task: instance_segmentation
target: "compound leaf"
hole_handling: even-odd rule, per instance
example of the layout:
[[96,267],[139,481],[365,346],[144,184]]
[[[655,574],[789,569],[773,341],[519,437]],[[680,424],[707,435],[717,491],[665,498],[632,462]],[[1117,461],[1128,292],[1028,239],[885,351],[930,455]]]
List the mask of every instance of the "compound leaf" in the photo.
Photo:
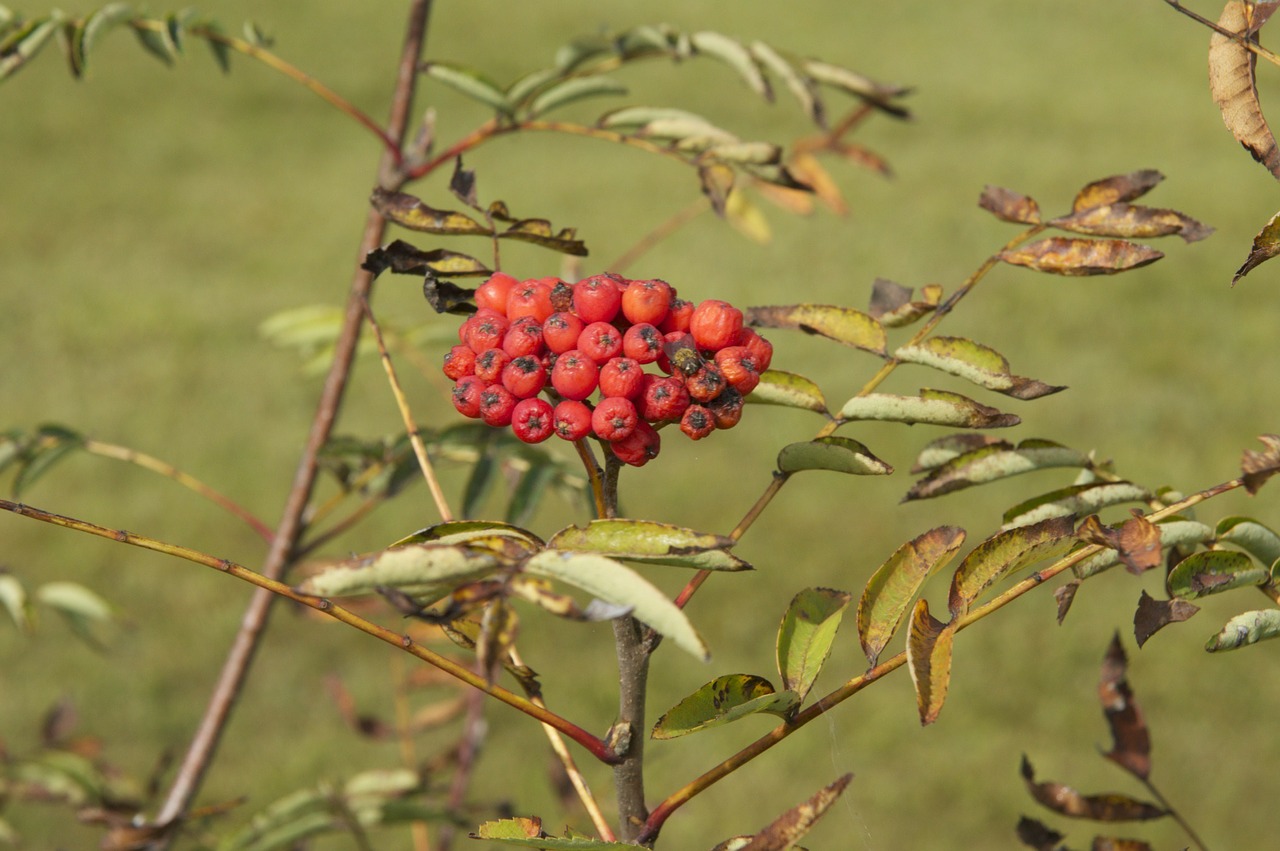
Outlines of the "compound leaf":
[[1127,796],[1113,793],[1087,796],[1068,786],[1050,781],[1036,782],[1032,766],[1024,755],[1022,762],[1021,773],[1033,798],[1043,806],[1061,815],[1107,822],[1149,820],[1168,815],[1167,811],[1153,804],[1137,800]]

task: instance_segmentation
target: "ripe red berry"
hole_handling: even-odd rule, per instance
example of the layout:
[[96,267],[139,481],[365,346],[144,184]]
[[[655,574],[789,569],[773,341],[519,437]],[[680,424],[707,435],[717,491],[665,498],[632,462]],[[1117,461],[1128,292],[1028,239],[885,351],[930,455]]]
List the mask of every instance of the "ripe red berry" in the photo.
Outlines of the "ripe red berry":
[[642,281],[633,281],[622,294],[621,307],[624,317],[631,323],[648,323],[656,325],[666,319],[673,297],[671,287],[664,281],[655,279]]
[[639,417],[634,404],[628,399],[620,397],[607,397],[598,404],[592,414],[592,429],[599,438],[610,442],[624,439],[635,431]]
[[592,411],[586,404],[580,401],[566,399],[557,404],[554,409],[553,425],[555,433],[564,440],[574,441],[585,438],[591,431],[591,423]]
[[611,322],[617,316],[622,300],[622,293],[616,281],[605,275],[596,275],[583,280],[574,285],[572,301],[574,310],[585,323],[602,322]]
[[456,380],[468,375],[474,374],[476,354],[469,346],[463,345],[453,346],[445,355],[444,360],[443,371],[450,378]]
[[523,355],[536,355],[542,353],[544,346],[542,327],[532,317],[522,317],[511,324],[503,338],[502,349],[514,358]]
[[557,358],[551,373],[551,383],[556,392],[564,398],[581,401],[589,397],[597,387],[599,368],[593,360],[582,352],[576,349],[560,354]]
[[542,331],[545,344],[548,350],[556,354],[566,352],[577,347],[578,340],[586,324],[575,314],[561,311],[551,314],[542,324]]
[[637,403],[638,410],[643,419],[652,423],[678,421],[690,404],[690,396],[681,379],[651,375],[645,375],[642,384],[642,391]]
[[525,281],[511,291],[506,307],[506,315],[512,322],[524,316],[531,316],[540,324],[554,311],[551,302],[551,284],[544,281]]
[[474,374],[488,384],[497,383],[500,379],[502,371],[512,359],[506,352],[499,348],[491,348],[480,353],[476,358],[474,365]]
[[712,415],[717,429],[728,429],[737,425],[741,418],[744,406],[743,395],[730,386],[719,396],[710,402],[706,406]]
[[752,354],[757,372],[763,372],[769,369],[773,353],[773,347],[771,343],[752,328],[744,327],[734,345],[747,348]]
[[547,383],[547,372],[540,360],[533,355],[524,355],[510,361],[503,369],[501,375],[502,385],[518,399],[528,399],[540,393]]
[[583,330],[579,338],[577,348],[597,363],[601,364],[620,354],[622,350],[622,333],[612,325],[604,321],[594,321],[587,325]]
[[505,315],[506,307],[510,292],[516,287],[519,282],[516,278],[501,272],[496,272],[484,283],[477,288],[474,297],[477,308],[489,308]]
[[676,331],[684,332],[689,330],[691,318],[694,311],[694,305],[686,300],[678,298],[673,298],[667,316],[657,325],[664,334]]
[[599,387],[601,395],[605,397],[622,397],[634,399],[641,393],[644,374],[641,365],[633,359],[624,357],[613,357],[601,367],[599,378]]
[[685,379],[686,386],[692,399],[698,402],[708,402],[721,394],[727,386],[726,380],[714,363],[706,363],[703,367]]
[[511,423],[513,432],[517,438],[526,443],[539,443],[550,437],[554,430],[554,412],[552,406],[545,400],[538,398],[526,398],[516,403],[513,409]]
[[683,414],[680,424],[680,430],[693,440],[698,440],[711,434],[715,427],[715,421],[712,412],[702,405],[691,405]]
[[654,363],[662,351],[663,335],[652,323],[638,323],[626,329],[623,335],[623,354],[641,364]]
[[700,349],[710,351],[715,351],[733,344],[743,327],[743,313],[725,301],[710,299],[699,304],[691,315],[689,329]]
[[479,411],[481,417],[486,424],[496,427],[504,427],[510,425],[514,408],[517,400],[506,388],[499,384],[487,386],[481,393]]
[[481,396],[486,386],[484,381],[475,376],[465,376],[457,380],[451,394],[451,401],[460,414],[473,419],[481,417]]
[[715,363],[730,386],[744,396],[753,391],[760,381],[754,357],[746,346],[729,346],[715,353]]
[[509,321],[499,313],[487,309],[478,312],[463,323],[463,341],[478,354],[488,349],[501,346],[503,339],[510,325]]
[[629,465],[639,467],[658,455],[660,450],[661,438],[657,431],[647,423],[642,420],[637,423],[635,430],[627,437],[609,444],[610,449],[618,459]]

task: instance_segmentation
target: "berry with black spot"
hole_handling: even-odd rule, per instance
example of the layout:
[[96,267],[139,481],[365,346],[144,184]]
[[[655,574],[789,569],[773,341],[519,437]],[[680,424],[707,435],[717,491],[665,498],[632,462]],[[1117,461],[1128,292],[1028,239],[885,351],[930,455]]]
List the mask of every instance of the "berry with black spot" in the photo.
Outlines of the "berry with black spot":
[[677,331],[684,332],[689,330],[692,316],[695,308],[691,302],[678,298],[673,298],[666,317],[657,325],[664,334]]
[[551,372],[551,385],[562,398],[581,401],[586,399],[594,392],[598,385],[599,368],[595,361],[577,349],[560,354],[557,358]]
[[444,356],[443,372],[450,378],[456,380],[474,373],[476,354],[469,346],[459,345],[451,348]]
[[554,431],[554,412],[552,406],[545,400],[538,398],[526,398],[516,403],[512,411],[511,424],[513,432],[517,438],[526,443],[539,443],[550,437]]
[[473,375],[463,377],[457,380],[451,392],[451,400],[456,410],[465,417],[475,419],[481,417],[481,396],[487,385],[484,381]]
[[477,308],[489,308],[505,315],[506,307],[510,292],[520,283],[516,278],[501,272],[496,272],[486,281],[477,288],[474,297]]
[[478,354],[488,349],[501,346],[504,337],[511,324],[508,319],[497,312],[489,309],[482,309],[468,319],[463,324],[463,341]]
[[598,364],[602,364],[622,353],[622,333],[610,323],[603,321],[596,321],[587,324],[579,338],[577,348]]
[[570,312],[559,311],[550,315],[542,324],[543,339],[547,349],[553,353],[559,354],[575,348],[586,324],[577,315]]
[[504,427],[510,425],[513,411],[517,400],[505,387],[499,384],[494,384],[486,387],[482,392],[480,398],[480,416],[486,424],[496,427]]
[[674,377],[665,377],[647,374],[642,380],[642,390],[637,402],[637,407],[643,419],[651,423],[674,422],[679,420],[691,403],[689,394],[682,380]]
[[763,372],[769,369],[773,353],[773,347],[771,343],[752,328],[744,327],[734,345],[747,348],[752,354],[757,372]]
[[474,365],[474,374],[488,384],[500,382],[502,372],[512,359],[506,352],[499,348],[491,348],[480,353],[476,357]]
[[744,396],[752,392],[758,384],[760,379],[754,356],[746,346],[730,346],[716,352],[714,357],[716,365],[730,386]]
[[608,397],[601,400],[592,413],[592,429],[599,438],[610,442],[624,439],[634,432],[640,419],[635,406],[629,399],[618,397]]
[[536,356],[524,355],[510,361],[503,369],[501,375],[501,384],[518,399],[532,398],[542,391],[547,382],[547,370]]
[[715,417],[709,409],[701,405],[690,405],[685,411],[680,422],[680,430],[693,440],[699,440],[711,434],[715,429]]
[[631,358],[623,357],[613,357],[601,367],[599,378],[599,387],[601,395],[605,397],[624,397],[634,400],[641,392],[644,373],[640,364]]
[[663,335],[652,323],[639,323],[631,326],[623,333],[623,354],[641,364],[646,364],[655,362],[662,351]]
[[622,293],[615,279],[605,275],[596,275],[578,282],[573,287],[573,309],[582,320],[588,324],[596,322],[612,322],[619,312],[622,300]]
[[524,355],[540,355],[545,347],[542,328],[532,317],[523,317],[512,323],[503,338],[501,348],[514,358]]
[[730,386],[719,396],[705,405],[712,414],[717,429],[728,429],[737,425],[741,418],[744,406],[743,395]]
[[698,402],[708,402],[717,397],[726,389],[727,383],[724,377],[714,363],[706,363],[699,370],[685,379],[685,384],[691,398]]
[[626,320],[634,324],[647,323],[656,325],[665,319],[670,308],[673,296],[671,286],[664,281],[656,280],[634,281],[621,293],[621,311]]

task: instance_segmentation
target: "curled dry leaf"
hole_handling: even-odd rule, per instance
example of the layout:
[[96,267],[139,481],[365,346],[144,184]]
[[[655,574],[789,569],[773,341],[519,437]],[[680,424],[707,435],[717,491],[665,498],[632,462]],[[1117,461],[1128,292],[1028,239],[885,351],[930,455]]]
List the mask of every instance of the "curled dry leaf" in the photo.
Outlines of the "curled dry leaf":
[[1126,678],[1127,659],[1117,633],[1113,638],[1104,657],[1099,684],[1099,698],[1113,738],[1113,747],[1104,756],[1140,779],[1145,780],[1149,775],[1151,767],[1149,731]]
[[1132,510],[1133,517],[1117,529],[1102,526],[1096,515],[1088,517],[1078,531],[1078,537],[1085,542],[1104,546],[1117,552],[1121,560],[1132,573],[1140,574],[1161,564],[1161,531],[1137,510]]
[[1129,239],[1138,238],[1152,238],[1176,234],[1189,243],[1203,239],[1212,234],[1215,229],[1177,211],[1122,203],[1090,207],[1050,221],[1050,225],[1059,229],[1095,236],[1116,237]]
[[1089,183],[1079,191],[1073,203],[1073,212],[1078,212],[1095,207],[1123,203],[1134,200],[1148,192],[1164,179],[1164,175],[1156,170],[1147,169],[1124,174],[1112,176]]
[[953,641],[957,625],[954,619],[944,623],[931,616],[926,599],[919,599],[913,611],[907,645],[907,661],[917,697],[917,703],[922,726],[926,726],[935,722],[945,701],[949,686]]
[[1032,198],[1001,187],[987,185],[979,198],[979,206],[992,213],[998,218],[1006,222],[1036,225],[1041,223],[1039,204]]
[[1164,257],[1163,253],[1143,245],[1119,239],[1109,240],[1098,240],[1056,237],[1048,237],[1019,248],[1003,251],[997,256],[1004,262],[1034,269],[1038,271],[1066,276],[1087,276],[1118,273],[1150,264]]
[[1037,820],[1023,816],[1019,820],[1016,830],[1016,834],[1023,845],[1042,851],[1057,851],[1065,835],[1051,829]]
[[1232,287],[1241,278],[1259,265],[1271,259],[1280,253],[1280,213],[1276,213],[1254,238],[1251,250],[1243,265],[1237,270],[1232,280]]
[[1182,599],[1159,600],[1152,597],[1143,590],[1134,617],[1135,638],[1140,649],[1149,638],[1161,629],[1170,624],[1187,620],[1199,611],[1199,606]]
[[901,327],[911,324],[936,309],[941,300],[943,290],[940,285],[933,284],[922,287],[919,301],[912,299],[913,289],[882,278],[877,278],[874,282],[868,313],[886,327]]
[[[1256,55],[1242,42],[1215,31],[1210,40],[1209,61],[1210,90],[1227,127],[1252,156],[1280,180],[1280,150],[1261,110],[1256,84]],[[1257,32],[1276,9],[1276,2],[1256,3],[1243,0],[1230,0],[1225,6],[1218,21],[1219,27],[1227,31],[1237,33],[1246,41],[1257,42]]]
[[1266,447],[1262,452],[1245,449],[1242,459],[1242,470],[1245,487],[1250,494],[1255,494],[1268,479],[1280,471],[1280,435],[1272,434],[1263,434],[1258,438]]
[[1081,580],[1073,580],[1054,590],[1054,596],[1057,603],[1057,621],[1060,626],[1063,623],[1081,584]]
[[741,851],[784,851],[793,847],[795,842],[804,836],[840,796],[853,777],[852,773],[847,773],[804,802],[789,810],[757,834]]
[[1020,771],[1030,792],[1037,802],[1049,809],[1062,815],[1107,822],[1149,820],[1166,816],[1167,811],[1153,804],[1137,800],[1124,795],[1112,793],[1086,796],[1066,785],[1049,781],[1036,783],[1033,767],[1024,755]]

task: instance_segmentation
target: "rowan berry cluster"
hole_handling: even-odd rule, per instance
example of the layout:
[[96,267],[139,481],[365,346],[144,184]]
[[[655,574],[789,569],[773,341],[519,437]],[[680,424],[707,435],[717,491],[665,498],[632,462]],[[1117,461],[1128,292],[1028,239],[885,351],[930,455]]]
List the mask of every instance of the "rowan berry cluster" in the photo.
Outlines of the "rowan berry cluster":
[[629,280],[614,274],[595,275],[572,285],[558,278],[520,280],[497,272],[475,291],[476,311],[459,327],[459,343],[444,356],[444,373],[455,381],[451,400],[460,413],[496,427],[510,427],[520,440],[537,444],[554,434],[571,442],[595,435],[624,463],[640,467],[660,452],[659,427],[677,422],[682,433],[695,440],[738,424],[745,397],[755,389],[772,356],[772,344],[743,324],[743,312],[724,301],[708,300],[696,305],[678,297],[674,288],[662,280]]

